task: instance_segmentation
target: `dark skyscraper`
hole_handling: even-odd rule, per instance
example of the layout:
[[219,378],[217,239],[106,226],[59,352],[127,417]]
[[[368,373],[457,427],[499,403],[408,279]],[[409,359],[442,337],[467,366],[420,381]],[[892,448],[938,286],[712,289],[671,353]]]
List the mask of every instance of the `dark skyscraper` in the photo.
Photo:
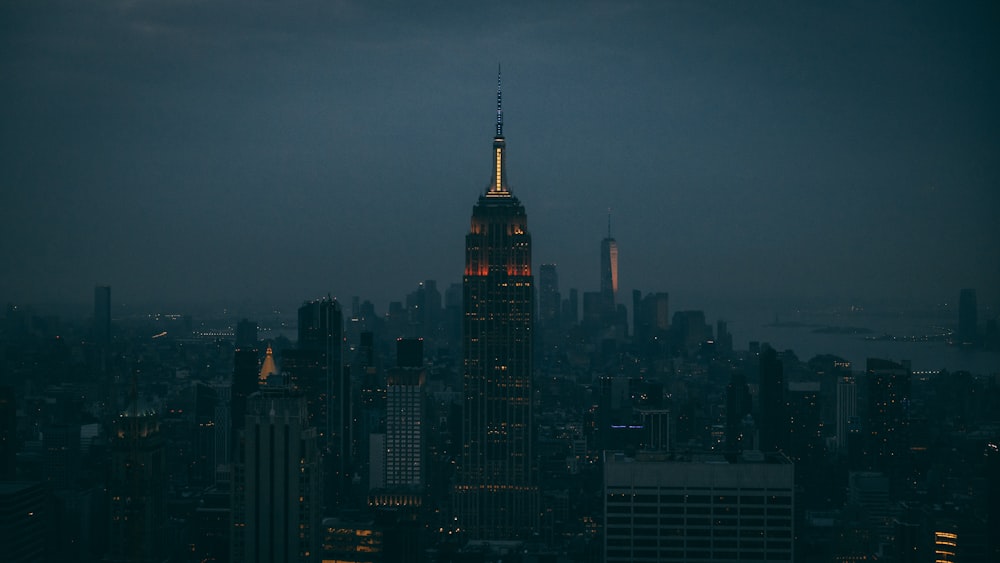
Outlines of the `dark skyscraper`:
[[753,436],[744,436],[745,418],[752,413],[752,398],[744,374],[736,372],[732,374],[731,379],[726,388],[726,433],[725,454],[730,461],[734,460],[741,454],[743,449],[748,449],[753,441]]
[[262,562],[266,561],[303,562],[316,561],[320,538],[320,470],[315,428],[310,425],[305,398],[288,388],[264,388],[247,398],[247,411],[243,421],[245,440],[244,458],[236,475],[231,546],[233,562]]
[[872,469],[889,473],[907,463],[904,456],[909,450],[908,434],[911,374],[909,360],[898,363],[889,360],[869,358],[866,364],[867,418],[866,429],[868,436],[868,463]]
[[[230,401],[229,416],[230,426],[228,437],[221,448],[226,457],[222,462],[231,462],[234,455],[238,453],[240,442],[239,432],[242,428],[243,420],[246,410],[246,399],[258,388],[259,360],[259,354],[254,337],[254,343],[240,344],[241,330],[237,328],[237,342],[234,352],[234,365],[230,391]],[[243,321],[238,326],[245,326]],[[257,323],[252,323],[255,328]]]
[[577,289],[569,289],[568,296],[562,303],[562,326],[568,328],[576,326],[579,322],[579,298]]
[[335,299],[325,298],[304,303],[298,310],[298,341],[296,350],[285,350],[283,356],[283,368],[289,375],[293,389],[303,394],[307,400],[309,421],[317,429],[319,446],[323,452],[326,484],[325,491],[328,508],[341,505],[350,483],[352,468],[351,405],[350,380],[343,365],[343,318],[340,305]]
[[531,272],[531,244],[524,207],[509,189],[505,169],[505,141],[502,131],[501,97],[498,78],[497,115],[490,184],[473,209],[470,232],[466,237],[466,254],[463,295],[464,400],[463,439],[459,481],[455,490],[457,525],[468,537],[491,540],[526,537],[537,530],[539,498],[533,457],[532,406],[533,279]]
[[256,322],[247,319],[243,319],[237,323],[235,334],[235,346],[238,348],[256,348],[258,343],[258,326]]
[[760,451],[782,451],[787,448],[788,436],[788,420],[783,369],[783,365],[776,351],[769,346],[765,346],[760,354],[759,375],[759,431]]
[[158,417],[153,409],[139,399],[133,382],[130,404],[115,422],[114,433],[111,438],[111,461],[108,493],[110,500],[110,542],[106,561],[137,563],[150,563],[164,560],[165,539],[162,532],[167,521],[165,499],[166,475],[166,455]]
[[539,271],[539,325],[544,330],[552,330],[558,328],[561,312],[561,302],[557,269],[555,264],[541,264]]
[[637,341],[644,343],[654,339],[666,339],[670,321],[669,312],[669,295],[665,292],[651,293],[642,298],[640,290],[633,290],[633,324],[634,336]]

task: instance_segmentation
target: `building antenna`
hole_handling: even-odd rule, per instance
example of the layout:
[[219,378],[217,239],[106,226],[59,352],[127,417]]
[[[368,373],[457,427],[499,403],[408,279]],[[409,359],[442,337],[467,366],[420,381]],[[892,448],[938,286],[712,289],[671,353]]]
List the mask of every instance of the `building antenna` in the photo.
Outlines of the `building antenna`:
[[503,130],[502,132],[503,125],[502,102],[501,79],[501,69],[499,61],[498,63],[498,71],[497,94],[497,114],[496,135],[498,138],[503,137]]

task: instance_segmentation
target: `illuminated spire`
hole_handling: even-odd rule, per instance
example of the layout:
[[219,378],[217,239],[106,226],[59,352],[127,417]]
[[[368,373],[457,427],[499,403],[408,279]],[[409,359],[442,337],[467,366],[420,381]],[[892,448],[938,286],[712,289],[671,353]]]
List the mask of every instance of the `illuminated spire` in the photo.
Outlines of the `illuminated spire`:
[[610,239],[612,238],[611,223],[611,208],[609,208],[608,215],[608,234],[607,238]]
[[487,197],[510,197],[511,194],[507,185],[507,180],[505,166],[505,141],[503,135],[503,120],[501,79],[500,66],[498,63],[497,102],[497,110],[496,133],[493,144],[493,158],[490,184],[486,192]]
[[278,373],[273,355],[273,351],[270,343],[267,348],[265,358],[258,377],[258,381],[265,384],[270,376]]
[[497,104],[497,113],[496,136],[498,138],[503,138],[503,133],[502,129],[503,127],[502,102],[501,77],[501,73],[500,64],[498,63]]

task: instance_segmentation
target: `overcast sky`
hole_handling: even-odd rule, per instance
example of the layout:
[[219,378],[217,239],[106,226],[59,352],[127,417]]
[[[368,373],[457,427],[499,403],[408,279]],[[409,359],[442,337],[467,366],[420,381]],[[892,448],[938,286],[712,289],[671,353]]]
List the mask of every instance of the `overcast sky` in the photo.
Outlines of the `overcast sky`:
[[509,184],[527,208],[535,265],[556,262],[563,288],[597,289],[600,245],[610,207],[620,251],[622,288],[671,292],[672,307],[696,307],[703,298],[766,298],[955,300],[961,287],[977,287],[981,306],[1000,303],[1000,72],[1000,17],[996,2],[451,2],[110,0],[12,1],[0,5],[0,302],[90,302],[94,284],[111,284],[116,301],[168,302],[232,300],[291,303],[326,294],[370,297],[380,310],[427,278],[443,286],[460,280],[471,208],[489,181],[497,64],[502,62]]

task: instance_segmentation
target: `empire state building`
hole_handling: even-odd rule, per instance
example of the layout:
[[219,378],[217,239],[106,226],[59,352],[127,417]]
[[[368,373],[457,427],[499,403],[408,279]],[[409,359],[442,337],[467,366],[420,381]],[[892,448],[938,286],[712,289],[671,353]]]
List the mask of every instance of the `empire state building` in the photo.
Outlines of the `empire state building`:
[[531,272],[531,241],[524,207],[512,193],[507,183],[500,82],[498,73],[496,134],[494,138],[490,184],[473,208],[470,231],[466,236],[466,256],[463,283],[464,320],[463,324],[464,384],[463,440],[459,481],[455,489],[455,510],[461,532],[471,539],[498,540],[527,537],[538,528],[539,498],[533,453],[532,402],[533,278]]

